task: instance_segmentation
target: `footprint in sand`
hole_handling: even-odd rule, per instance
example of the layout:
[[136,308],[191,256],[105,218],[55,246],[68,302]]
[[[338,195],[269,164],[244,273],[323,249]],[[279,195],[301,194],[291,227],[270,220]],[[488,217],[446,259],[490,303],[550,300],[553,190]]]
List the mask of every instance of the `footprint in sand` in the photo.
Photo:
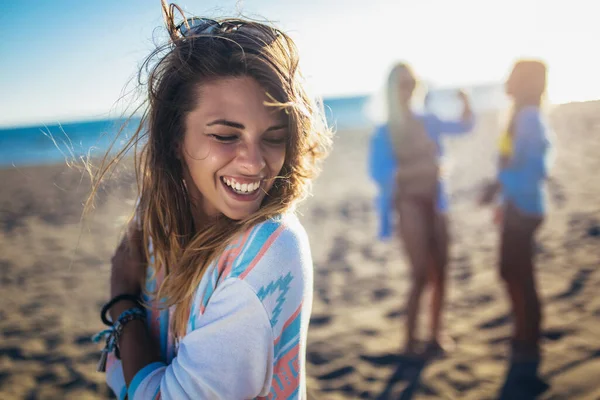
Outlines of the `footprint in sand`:
[[0,387],[3,387],[6,381],[8,381],[12,375],[10,373],[4,372],[0,372]]
[[361,335],[372,337],[377,336],[381,333],[380,332],[376,330],[370,329],[361,329]]
[[481,324],[480,324],[479,328],[482,329],[494,329],[504,325],[506,325],[510,323],[511,317],[509,314],[505,314],[501,316],[490,320]]
[[364,355],[360,355],[360,359],[365,361],[377,367],[397,365],[402,359],[401,355],[396,354],[388,353],[381,355],[376,356]]
[[47,335],[43,338],[45,341],[47,349],[51,351],[55,350],[58,346],[64,343],[63,337],[59,336],[59,335],[58,335],[51,334]]
[[310,327],[313,328],[318,327],[322,327],[329,324],[333,318],[329,315],[314,315],[314,313],[310,320]]
[[398,310],[394,310],[389,312],[384,316],[389,319],[397,319],[401,317],[406,315],[406,311],[405,309],[402,309]]
[[25,331],[20,328],[16,327],[7,327],[2,330],[2,334],[4,338],[8,339],[16,337],[25,337],[26,333]]
[[554,296],[551,300],[562,300],[571,298],[575,296],[581,292],[589,279],[591,274],[595,270],[591,268],[581,268],[572,280],[570,287],[563,292]]
[[358,223],[367,224],[373,219],[371,213],[373,212],[370,201],[364,198],[355,197],[342,202],[338,208],[339,215],[342,220],[353,223]]
[[344,366],[333,371],[317,376],[317,379],[322,380],[330,380],[337,379],[344,376],[354,373],[355,369],[353,366]]
[[467,284],[471,279],[473,275],[471,262],[470,257],[466,255],[462,255],[457,257],[451,261],[452,266],[450,270],[452,271],[453,279],[457,281],[461,284]]
[[375,300],[377,301],[381,301],[388,297],[392,294],[392,290],[389,290],[391,289],[385,287],[381,287],[376,289],[372,291],[372,295]]
[[88,345],[92,344],[91,337],[97,332],[92,332],[94,333],[90,333],[77,336],[74,340],[74,344],[77,346],[82,347],[88,346]]
[[373,250],[373,243],[366,243],[360,247],[360,252],[363,258],[369,262],[373,262],[384,265],[388,263],[391,258],[391,254],[389,251],[382,254],[376,254]]
[[346,256],[351,246],[349,240],[342,236],[336,236],[333,240],[333,244],[330,251],[328,255],[328,264],[333,263],[337,263],[344,264],[346,260]]
[[596,238],[600,238],[600,225],[596,224],[594,224],[588,229],[587,234],[588,237]]
[[43,306],[43,304],[39,301],[35,301],[24,305],[19,308],[20,312],[26,316],[30,316],[33,314],[37,313]]
[[575,330],[571,329],[547,329],[542,333],[542,337],[551,341],[556,341],[560,340],[566,335],[576,332]]
[[324,207],[316,205],[317,206],[312,207],[312,211],[310,217],[316,221],[322,220],[326,218],[328,213],[327,211]]
[[573,213],[569,221],[569,226],[568,233],[565,237],[565,241],[564,243],[565,247],[570,248],[577,246],[582,239],[595,239],[600,238],[600,223],[593,213]]
[[36,376],[36,382],[38,385],[46,383],[51,383],[59,381],[60,379],[57,375],[52,372],[45,372],[47,373],[43,373],[40,375]]
[[312,364],[319,365],[329,364],[343,357],[347,356],[347,350],[348,346],[347,343],[340,343],[344,340],[337,340],[333,337],[323,341],[309,344],[307,351],[307,361]]
[[567,196],[564,188],[562,184],[555,179],[549,178],[547,184],[547,188],[553,203],[559,208],[562,208],[567,202]]

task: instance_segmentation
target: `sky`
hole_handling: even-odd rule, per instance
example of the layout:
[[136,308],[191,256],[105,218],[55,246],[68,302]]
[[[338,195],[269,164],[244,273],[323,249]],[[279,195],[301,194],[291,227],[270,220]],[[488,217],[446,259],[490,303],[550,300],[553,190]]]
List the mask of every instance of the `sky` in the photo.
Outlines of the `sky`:
[[[549,100],[554,103],[600,99],[600,53],[593,41],[600,36],[600,26],[595,20],[599,9],[594,0],[409,0],[183,0],[177,3],[192,15],[207,17],[234,16],[240,11],[245,15],[272,21],[294,39],[299,49],[302,69],[314,93],[327,97],[375,93],[380,89],[392,64],[401,60],[409,62],[419,76],[439,87],[451,87],[503,81],[517,57],[539,57],[549,65]],[[166,39],[159,0],[14,0],[0,2],[0,99],[0,126],[7,126],[104,118],[117,115],[128,103],[128,96],[119,101],[130,88],[139,64],[156,43]]]

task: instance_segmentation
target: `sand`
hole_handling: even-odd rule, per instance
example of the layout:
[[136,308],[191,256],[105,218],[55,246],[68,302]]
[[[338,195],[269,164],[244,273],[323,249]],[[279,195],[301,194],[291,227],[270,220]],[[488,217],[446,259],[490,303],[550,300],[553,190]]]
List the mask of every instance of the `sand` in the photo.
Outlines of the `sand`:
[[[376,238],[377,220],[373,205],[375,188],[366,175],[366,151],[369,131],[338,131],[333,152],[314,186],[314,195],[300,207],[301,218],[310,236],[315,264],[315,298],[307,353],[310,399],[496,399],[505,380],[511,320],[509,306],[496,270],[497,232],[491,221],[491,210],[476,208],[475,201],[481,181],[494,172],[493,150],[498,118],[491,116],[480,119],[476,131],[465,137],[447,139],[450,170],[452,240],[448,298],[445,316],[446,330],[458,346],[448,357],[421,366],[400,357],[409,271],[398,239],[381,242]],[[101,197],[88,223],[81,225],[78,217],[90,182],[78,172],[63,165],[0,169],[0,285],[2,296],[0,307],[0,399],[62,399],[109,398],[109,392],[95,366],[100,348],[88,338],[102,327],[97,313],[108,295],[109,260],[133,201],[131,174],[121,175]],[[600,399],[600,388],[600,232],[600,102],[564,105],[552,111],[558,152],[550,186],[550,214],[539,235],[538,276],[545,311],[543,344],[546,356],[540,371],[551,387],[539,397],[545,399]],[[427,316],[423,316],[421,333],[425,333]]]

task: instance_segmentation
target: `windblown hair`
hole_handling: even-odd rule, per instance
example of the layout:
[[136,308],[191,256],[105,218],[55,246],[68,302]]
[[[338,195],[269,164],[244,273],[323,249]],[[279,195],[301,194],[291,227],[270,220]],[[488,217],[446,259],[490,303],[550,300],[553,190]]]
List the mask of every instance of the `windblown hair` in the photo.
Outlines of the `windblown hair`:
[[[222,26],[234,27],[208,34],[178,35],[172,15],[167,15],[167,24],[171,41],[153,52],[143,63],[138,76],[141,83],[147,73],[147,97],[144,114],[134,135],[116,156],[105,155],[94,177],[92,192],[86,206],[89,207],[102,181],[130,149],[134,148],[135,164],[138,187],[138,201],[135,213],[143,239],[142,244],[147,260],[153,260],[148,266],[154,274],[165,273],[165,279],[154,295],[165,300],[165,307],[176,305],[172,328],[178,338],[184,335],[193,295],[209,265],[222,253],[233,238],[258,223],[290,211],[296,203],[308,194],[311,180],[319,173],[319,161],[327,155],[331,142],[331,134],[323,117],[322,106],[309,97],[304,88],[298,66],[298,54],[292,39],[282,32],[265,24],[242,19],[219,20]],[[221,215],[206,228],[198,231],[193,222],[190,199],[183,176],[184,165],[177,154],[178,145],[182,142],[185,129],[185,116],[198,105],[198,88],[212,80],[233,77],[251,77],[259,83],[272,101],[266,105],[283,111],[289,127],[289,136],[283,168],[257,212],[238,222]],[[145,143],[139,152],[137,143]]]

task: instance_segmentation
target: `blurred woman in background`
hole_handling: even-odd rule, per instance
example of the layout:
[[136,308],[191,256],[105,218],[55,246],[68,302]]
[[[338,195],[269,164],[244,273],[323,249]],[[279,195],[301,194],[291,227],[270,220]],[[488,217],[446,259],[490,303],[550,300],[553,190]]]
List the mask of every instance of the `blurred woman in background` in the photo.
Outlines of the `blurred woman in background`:
[[496,181],[487,186],[482,197],[482,203],[487,204],[497,200],[499,207],[496,219],[501,226],[500,263],[500,274],[505,283],[512,307],[514,319],[514,328],[511,348],[512,362],[530,362],[539,363],[541,357],[540,346],[540,334],[542,314],[535,277],[534,252],[534,238],[545,217],[546,211],[546,203],[544,186],[547,178],[547,164],[550,145],[548,130],[541,108],[542,99],[546,89],[546,79],[547,71],[544,63],[536,60],[520,60],[514,66],[505,86],[507,95],[513,100],[513,110],[506,131],[501,137],[499,145],[499,170]]
[[420,300],[423,292],[428,283],[432,286],[432,297],[430,334],[425,349],[425,357],[440,354],[451,345],[451,340],[441,335],[441,315],[445,294],[449,238],[446,214],[448,207],[448,198],[440,172],[440,158],[443,153],[441,141],[442,134],[459,134],[469,132],[474,126],[473,114],[467,96],[462,92],[458,92],[465,109],[459,121],[443,121],[431,113],[417,114],[411,107],[411,100],[418,82],[410,67],[402,62],[393,68],[389,76],[387,91],[387,104],[388,112],[387,123],[377,128],[371,140],[369,173],[379,187],[378,207],[381,215],[380,237],[390,237],[392,229],[392,216],[396,211],[399,215],[399,231],[410,261],[412,280],[407,305],[407,320],[404,350],[407,355],[418,354],[415,333]]

